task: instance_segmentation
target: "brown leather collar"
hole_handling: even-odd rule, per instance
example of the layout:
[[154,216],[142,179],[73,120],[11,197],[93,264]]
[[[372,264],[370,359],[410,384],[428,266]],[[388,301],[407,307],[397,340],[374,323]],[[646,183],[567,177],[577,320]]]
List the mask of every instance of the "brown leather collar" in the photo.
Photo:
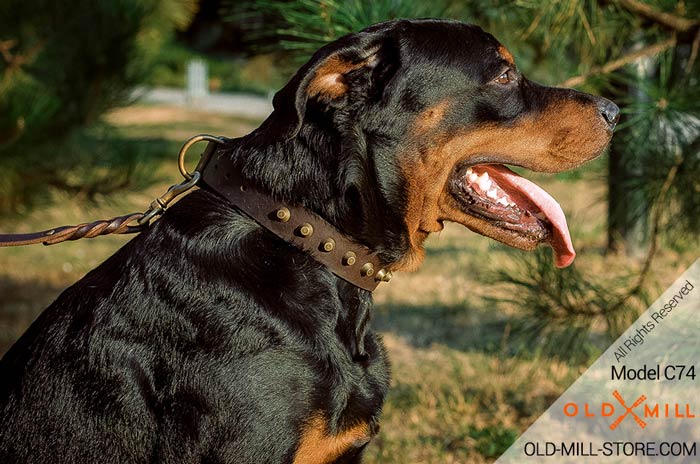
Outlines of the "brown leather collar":
[[202,174],[201,185],[206,186],[216,191],[261,225],[282,239],[306,251],[337,276],[364,290],[373,291],[380,282],[387,282],[391,279],[392,273],[385,269],[375,253],[366,247],[351,240],[322,218],[304,208],[282,203],[257,189],[244,179],[239,169],[234,166],[227,154],[215,151],[209,159],[203,159],[198,168]]

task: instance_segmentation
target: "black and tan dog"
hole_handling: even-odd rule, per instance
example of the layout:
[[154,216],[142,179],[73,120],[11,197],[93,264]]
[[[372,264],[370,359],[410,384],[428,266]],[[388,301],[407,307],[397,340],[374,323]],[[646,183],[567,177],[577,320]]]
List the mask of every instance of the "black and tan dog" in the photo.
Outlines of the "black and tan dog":
[[[351,463],[360,461],[363,448],[374,435],[389,382],[388,364],[380,339],[368,328],[372,293],[342,279],[307,252],[270,232],[220,195],[205,187],[181,200],[156,223],[65,292],[36,321],[3,358],[0,367],[0,463]],[[503,166],[509,164],[547,173],[573,168],[599,155],[608,142],[618,118],[618,108],[607,100],[571,90],[544,87],[527,80],[517,69],[510,53],[493,37],[474,26],[443,20],[402,20],[378,24],[322,47],[275,97],[273,114],[252,134],[226,143],[216,156],[237,166],[242,176],[275,201],[304,208],[325,219],[345,236],[371,250],[387,270],[415,270],[423,259],[422,243],[430,233],[442,230],[444,221],[458,222],[472,230],[518,248],[531,249],[544,242],[554,247],[557,265],[566,267],[575,256],[561,207],[541,189]]]

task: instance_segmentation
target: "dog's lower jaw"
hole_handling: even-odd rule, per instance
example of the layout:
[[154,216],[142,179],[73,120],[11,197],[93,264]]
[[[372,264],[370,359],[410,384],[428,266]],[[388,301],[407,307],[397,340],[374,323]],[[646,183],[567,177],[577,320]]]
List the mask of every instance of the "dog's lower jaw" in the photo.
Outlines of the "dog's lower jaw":
[[415,272],[420,268],[425,259],[425,250],[422,243],[429,234],[425,234],[424,238],[420,240],[418,245],[411,245],[407,251],[403,253],[402,257],[397,261],[388,266],[391,271],[408,272]]

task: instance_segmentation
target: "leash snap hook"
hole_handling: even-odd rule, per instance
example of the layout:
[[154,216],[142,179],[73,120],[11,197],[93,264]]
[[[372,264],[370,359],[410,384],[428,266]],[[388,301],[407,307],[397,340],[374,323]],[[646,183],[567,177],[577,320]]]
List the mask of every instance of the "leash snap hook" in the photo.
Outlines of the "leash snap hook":
[[152,201],[148,209],[138,221],[139,226],[145,226],[149,224],[152,219],[163,214],[169,205],[174,199],[195,187],[201,178],[201,174],[199,171],[195,171],[191,174],[189,179],[179,184],[172,185],[166,192],[166,193]]
[[[217,144],[221,144],[225,142],[225,138],[204,134],[199,134],[188,139],[181,148],[178,155],[178,168],[185,180],[184,182],[171,186],[166,193],[152,201],[148,209],[138,221],[139,226],[147,226],[154,218],[163,214],[170,203],[177,197],[195,187],[201,178],[201,172],[214,151]],[[190,173],[185,166],[185,160],[187,152],[192,146],[201,141],[205,141],[210,142],[201,155],[200,160],[194,172]]]

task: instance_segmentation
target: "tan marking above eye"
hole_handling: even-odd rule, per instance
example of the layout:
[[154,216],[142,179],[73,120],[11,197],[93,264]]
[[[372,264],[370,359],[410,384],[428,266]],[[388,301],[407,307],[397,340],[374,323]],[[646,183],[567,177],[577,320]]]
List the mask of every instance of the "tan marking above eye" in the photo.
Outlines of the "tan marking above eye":
[[507,48],[502,45],[500,45],[498,49],[498,51],[502,58],[507,62],[512,65],[515,65],[513,56]]

